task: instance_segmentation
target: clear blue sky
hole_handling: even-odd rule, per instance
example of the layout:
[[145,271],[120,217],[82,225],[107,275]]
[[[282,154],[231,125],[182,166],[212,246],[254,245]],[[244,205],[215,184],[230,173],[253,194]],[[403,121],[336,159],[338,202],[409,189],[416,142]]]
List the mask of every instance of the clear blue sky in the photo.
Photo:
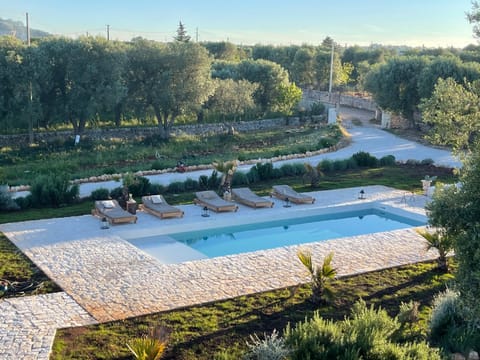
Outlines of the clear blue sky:
[[110,27],[111,39],[128,40],[136,36],[162,41],[171,41],[181,20],[194,41],[198,32],[198,41],[219,41],[226,40],[238,44],[318,44],[328,35],[338,43],[350,45],[369,45],[375,43],[389,45],[401,45],[435,47],[462,47],[478,41],[472,37],[472,27],[466,19],[465,13],[471,10],[471,0],[295,0],[103,0],[0,0],[0,18],[25,22],[25,12],[29,13],[31,27],[56,34],[74,37],[87,34],[105,36],[107,23]]

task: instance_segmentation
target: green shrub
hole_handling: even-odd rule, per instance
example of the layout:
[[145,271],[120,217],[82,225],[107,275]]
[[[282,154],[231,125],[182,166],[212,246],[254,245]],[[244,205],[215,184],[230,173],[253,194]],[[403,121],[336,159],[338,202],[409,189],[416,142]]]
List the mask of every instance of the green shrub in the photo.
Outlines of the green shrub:
[[333,161],[332,161],[328,159],[323,159],[319,164],[318,166],[321,172],[327,173],[332,172],[334,168]]
[[419,165],[421,162],[415,159],[408,159],[405,163],[406,165],[415,166]]
[[278,179],[282,177],[283,176],[282,172],[280,168],[273,168],[271,176],[272,179]]
[[301,176],[305,174],[306,172],[306,171],[305,167],[303,163],[298,163],[298,162],[293,164],[294,175],[297,176]]
[[243,161],[247,160],[247,155],[243,153],[239,153],[237,158],[239,161]]
[[31,198],[32,200],[32,195],[30,194],[24,197],[19,197],[14,199],[15,202],[18,206],[22,210],[30,208],[32,205]]
[[103,172],[105,174],[114,174],[118,171],[113,167],[108,167],[104,169]]
[[234,187],[236,186],[247,185],[249,184],[247,175],[243,172],[239,171],[236,171],[233,176],[232,179],[232,186]]
[[319,102],[316,102],[312,103],[309,110],[311,116],[312,115],[321,115],[325,113],[325,106],[323,103]]
[[162,185],[158,183],[152,183],[154,184],[150,184],[150,194],[161,194],[165,193],[165,186]]
[[256,166],[254,166],[250,168],[250,169],[246,174],[248,182],[251,184],[255,183],[259,181],[260,181],[260,176],[258,172],[258,170]]
[[52,172],[50,175],[41,175],[37,177],[31,186],[31,203],[33,207],[46,207],[44,206],[58,207],[62,205],[74,203],[78,199],[79,193],[79,188],[78,184],[73,185],[70,183],[68,175],[64,173],[57,174]]
[[159,160],[156,160],[152,162],[151,167],[152,170],[162,170],[164,168],[164,164]]
[[352,155],[352,158],[355,160],[359,167],[366,167],[370,168],[377,167],[378,165],[378,159],[367,152],[360,151]]
[[110,191],[110,197],[117,200],[123,197],[123,188],[121,187],[117,187],[111,190]]
[[292,163],[286,163],[282,165],[281,164],[280,171],[282,172],[282,176],[288,177],[291,176],[295,176],[295,169]]
[[199,189],[199,185],[198,181],[190,178],[187,178],[184,183],[184,187],[185,191],[195,191]]
[[91,193],[90,198],[95,201],[98,200],[104,200],[109,198],[110,193],[108,189],[104,188],[100,188],[93,190]]
[[212,173],[208,179],[207,185],[208,183],[208,189],[213,190],[215,190],[219,188],[220,187],[221,179],[221,178],[216,170],[213,170]]
[[318,312],[315,312],[312,318],[296,324],[293,329],[289,324],[286,328],[284,334],[286,345],[291,349],[290,360],[303,360],[307,359],[314,360],[347,359],[358,359],[358,357],[351,357],[345,356],[345,350],[341,345],[343,336],[343,326],[341,322],[337,323],[330,320],[325,320],[321,318]]
[[402,327],[414,325],[413,324],[419,321],[419,307],[420,303],[412,300],[407,303],[401,302],[399,309],[399,314],[398,312],[397,318]]
[[302,145],[300,146],[299,146],[297,151],[296,152],[296,153],[303,154],[307,152],[307,150],[306,146]]
[[382,157],[380,160],[380,165],[383,166],[394,166],[396,165],[396,161],[395,156],[391,155],[389,155]]
[[426,158],[426,159],[421,160],[420,164],[423,165],[432,165],[434,164],[434,160],[430,158]]
[[356,161],[351,157],[345,160],[346,162],[347,169],[357,169],[358,167],[358,165]]
[[201,190],[207,190],[208,188],[208,176],[204,175],[200,175],[198,182],[200,191]]
[[479,352],[480,334],[476,331],[468,326],[466,320],[466,315],[463,309],[459,293],[448,289],[446,291],[437,295],[434,299],[432,311],[428,326],[429,330],[429,336],[432,342],[438,345],[446,352],[467,352],[473,349]]
[[128,186],[128,192],[132,194],[135,197],[140,197],[148,194],[150,190],[150,182],[148,178],[141,176],[135,176],[134,175],[133,180],[127,179],[129,178],[124,178],[124,186]]
[[344,159],[342,160],[335,160],[333,163],[333,169],[336,171],[344,171],[348,169],[348,160]]
[[243,357],[244,360],[283,360],[287,359],[290,351],[286,345],[284,339],[278,336],[278,334],[275,329],[271,335],[264,334],[264,338],[260,339],[257,335],[250,335],[251,342],[246,342],[249,350]]
[[432,311],[429,323],[429,328],[430,338],[434,341],[439,341],[448,332],[450,328],[457,326],[462,323],[462,318],[459,294],[453,290],[447,289],[446,291],[437,295],[434,299]]
[[424,342],[416,343],[397,343],[395,337],[400,326],[398,322],[387,314],[385,310],[380,309],[376,310],[372,307],[368,308],[364,301],[360,300],[353,305],[351,317],[337,322],[322,319],[317,311],[312,318],[296,324],[293,329],[289,324],[284,333],[286,345],[291,349],[290,359],[295,360],[309,359],[313,360],[346,359],[365,360],[396,359],[400,360],[411,359],[439,360],[440,356],[438,350],[431,348]]
[[20,206],[16,203],[12,197],[11,193],[10,193],[7,185],[0,185],[0,211],[4,211],[19,210]]
[[440,355],[437,349],[433,349],[426,344],[425,342],[400,344],[388,342],[379,344],[372,349],[369,356],[369,359],[377,359],[400,360],[420,360],[441,359]]
[[[95,146],[95,142],[93,139],[86,137],[81,139],[79,144],[76,146],[78,146],[83,150],[89,151],[93,150]],[[68,143],[73,145],[74,143],[73,139]]]
[[271,162],[266,162],[268,163],[258,163],[255,165],[259,178],[260,181],[263,181],[270,180],[272,177],[273,166]]
[[335,145],[336,144],[336,140],[332,138],[328,137],[324,137],[326,138],[321,138],[319,142],[318,143],[318,148],[320,149],[329,148]]
[[369,309],[363,300],[359,300],[353,305],[351,317],[350,319],[345,320],[346,329],[346,333],[348,337],[356,346],[359,350],[361,354],[367,354],[378,345],[384,343],[388,340],[391,340],[395,332],[400,326],[396,319],[390,317],[384,309],[374,309],[373,304]]
[[177,182],[173,182],[168,185],[168,192],[176,194],[185,192],[185,183],[180,181],[175,181]]

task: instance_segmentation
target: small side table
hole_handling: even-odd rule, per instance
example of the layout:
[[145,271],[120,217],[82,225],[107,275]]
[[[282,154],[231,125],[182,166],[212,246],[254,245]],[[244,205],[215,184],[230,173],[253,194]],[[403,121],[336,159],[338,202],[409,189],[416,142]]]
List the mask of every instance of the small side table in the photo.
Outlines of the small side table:
[[126,201],[126,210],[130,213],[134,215],[136,214],[137,208],[137,202],[133,199]]

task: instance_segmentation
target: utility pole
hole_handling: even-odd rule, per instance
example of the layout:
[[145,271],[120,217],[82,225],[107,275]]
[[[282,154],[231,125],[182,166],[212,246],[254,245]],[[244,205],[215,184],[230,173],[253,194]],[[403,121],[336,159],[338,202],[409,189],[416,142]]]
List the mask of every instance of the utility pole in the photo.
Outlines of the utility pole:
[[26,25],[27,45],[30,46],[31,42],[30,35],[29,18],[28,11],[26,14]]
[[110,39],[110,25],[106,25],[107,37],[107,41],[111,40]]
[[[30,79],[29,86],[29,119],[28,123],[29,143],[33,144],[34,140],[33,131],[33,122],[32,111],[33,93],[33,89],[31,80]],[[26,14],[26,22],[27,42],[27,46],[31,45],[30,31],[29,20],[28,11]]]
[[199,34],[198,30],[198,26],[196,29],[196,42],[198,43]]
[[334,50],[334,42],[332,39],[331,54],[330,68],[329,87],[329,102],[331,102],[332,98],[332,93],[331,95],[332,90],[333,74],[333,68]]

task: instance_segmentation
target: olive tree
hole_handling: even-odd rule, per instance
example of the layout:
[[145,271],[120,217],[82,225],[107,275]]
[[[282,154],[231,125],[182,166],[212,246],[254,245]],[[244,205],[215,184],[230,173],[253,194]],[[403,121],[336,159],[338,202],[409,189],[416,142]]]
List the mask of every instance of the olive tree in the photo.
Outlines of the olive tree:
[[210,73],[211,59],[206,49],[198,44],[190,42],[174,42],[166,45],[141,39],[134,42],[128,53],[128,62],[127,81],[130,101],[137,104],[136,108],[141,108],[140,104],[147,108],[151,108],[158,122],[161,137],[169,139],[171,128],[180,115],[197,111],[213,92],[214,89]]
[[423,100],[419,108],[422,112],[422,118],[425,123],[431,125],[431,129],[428,137],[432,142],[436,144],[452,146],[457,151],[468,150],[478,137],[480,130],[480,124],[478,121],[480,114],[480,89],[477,81],[473,84],[467,83],[462,85],[456,82],[451,78],[445,79],[440,78],[436,84],[431,97]]
[[468,317],[467,321],[478,329],[480,325],[480,305],[478,301],[480,297],[480,269],[478,265],[480,260],[480,145],[477,141],[473,150],[465,160],[460,174],[461,186],[457,187],[453,186],[441,188],[436,191],[432,202],[427,205],[430,224],[438,228],[442,228],[446,235],[453,239],[453,245],[458,266],[455,276],[456,286]]

